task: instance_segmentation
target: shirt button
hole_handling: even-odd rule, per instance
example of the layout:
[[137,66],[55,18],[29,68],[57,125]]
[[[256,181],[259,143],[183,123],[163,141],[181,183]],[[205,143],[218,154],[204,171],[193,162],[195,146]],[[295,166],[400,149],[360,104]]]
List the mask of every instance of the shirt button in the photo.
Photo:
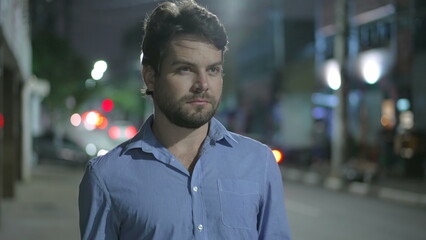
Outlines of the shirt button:
[[199,227],[197,227],[199,231],[202,231],[203,229],[203,225],[201,224],[199,225],[197,226]]
[[198,187],[196,186],[194,186],[193,189],[194,192],[197,192],[198,191]]

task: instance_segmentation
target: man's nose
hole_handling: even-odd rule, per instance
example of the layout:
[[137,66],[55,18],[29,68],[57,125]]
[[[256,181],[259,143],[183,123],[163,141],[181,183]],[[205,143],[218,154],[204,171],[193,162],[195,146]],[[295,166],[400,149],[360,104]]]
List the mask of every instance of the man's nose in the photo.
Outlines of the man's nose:
[[196,92],[203,92],[208,90],[208,76],[205,72],[201,72],[197,74],[196,77],[195,81],[193,85],[193,91]]

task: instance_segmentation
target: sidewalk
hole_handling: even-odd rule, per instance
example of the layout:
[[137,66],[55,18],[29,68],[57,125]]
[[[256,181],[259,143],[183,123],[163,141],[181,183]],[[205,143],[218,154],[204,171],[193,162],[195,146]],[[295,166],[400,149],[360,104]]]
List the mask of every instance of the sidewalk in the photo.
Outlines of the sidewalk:
[[299,182],[309,185],[321,187],[332,190],[347,192],[353,194],[368,196],[401,203],[426,207],[426,179],[420,180],[415,180],[399,178],[380,178],[369,183],[359,182],[354,181],[350,182],[339,181],[328,177],[325,171],[306,170],[288,166],[281,165],[281,172],[284,180]]
[[26,183],[18,183],[16,187],[16,197],[13,199],[3,199],[1,206],[1,212],[0,239],[5,240],[24,240],[28,239],[41,240],[51,240],[55,239],[68,240],[72,240],[79,239],[78,216],[78,209],[77,205],[78,193],[78,186],[84,171],[82,166],[74,166],[56,165],[44,163],[35,167],[33,174],[32,180]]

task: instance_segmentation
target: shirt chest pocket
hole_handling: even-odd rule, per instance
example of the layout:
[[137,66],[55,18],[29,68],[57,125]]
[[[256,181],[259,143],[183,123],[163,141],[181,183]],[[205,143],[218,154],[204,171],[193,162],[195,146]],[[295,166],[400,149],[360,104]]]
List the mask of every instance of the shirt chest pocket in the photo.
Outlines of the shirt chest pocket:
[[257,223],[257,216],[259,209],[259,186],[258,182],[235,179],[218,179],[218,185],[220,198],[222,222],[227,227],[235,228],[256,229]]

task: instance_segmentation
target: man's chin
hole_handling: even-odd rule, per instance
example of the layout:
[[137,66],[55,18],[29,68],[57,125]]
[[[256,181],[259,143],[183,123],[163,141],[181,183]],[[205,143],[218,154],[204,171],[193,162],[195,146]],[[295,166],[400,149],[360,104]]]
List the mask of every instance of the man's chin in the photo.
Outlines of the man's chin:
[[191,129],[196,129],[201,127],[208,123],[213,117],[215,113],[209,112],[196,112],[198,113],[190,114],[186,114],[182,116],[178,117],[175,116],[170,119],[169,120],[176,125],[180,127]]
[[207,123],[209,122],[209,120],[207,121],[178,121],[174,122],[174,124],[180,127],[188,129],[197,129],[203,126]]

